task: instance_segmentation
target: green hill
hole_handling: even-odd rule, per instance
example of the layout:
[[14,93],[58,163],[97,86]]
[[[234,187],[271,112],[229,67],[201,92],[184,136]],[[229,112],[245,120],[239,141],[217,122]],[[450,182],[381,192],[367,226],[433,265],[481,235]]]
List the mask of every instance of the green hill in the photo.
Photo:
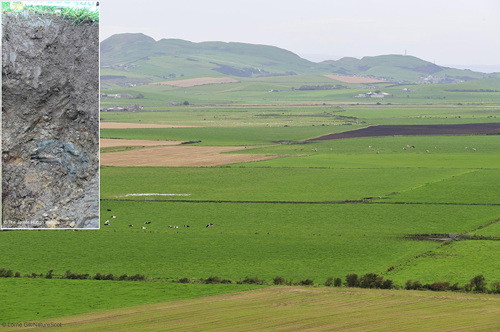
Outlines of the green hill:
[[380,78],[384,78],[390,81],[408,82],[451,83],[466,81],[483,78],[488,75],[482,73],[439,66],[433,63],[418,58],[413,56],[395,55],[382,55],[380,56],[369,56],[358,59],[350,57],[343,58],[337,61],[325,61],[320,64],[327,66],[329,71],[344,75],[371,76]]
[[209,76],[219,76],[226,75],[240,77],[252,77],[292,75],[323,72],[323,66],[306,60],[291,52],[272,46],[259,45],[231,42],[205,42],[197,43],[176,39],[163,39],[156,42],[151,38],[143,34],[120,34],[112,36],[101,43],[101,66],[105,68],[122,69],[162,78]]
[[119,83],[125,77],[128,83],[142,83],[172,79],[214,76],[229,76],[242,78],[278,76],[291,76],[307,74],[334,74],[364,76],[382,78],[391,82],[406,83],[454,83],[489,77],[487,74],[465,70],[443,67],[413,56],[393,55],[370,56],[359,59],[348,57],[337,61],[311,62],[289,51],[274,46],[258,45],[234,42],[220,42],[216,41],[196,43],[178,39],[162,39],[157,41],[143,34],[124,33],[111,36],[101,43],[101,59],[102,75],[107,82]]

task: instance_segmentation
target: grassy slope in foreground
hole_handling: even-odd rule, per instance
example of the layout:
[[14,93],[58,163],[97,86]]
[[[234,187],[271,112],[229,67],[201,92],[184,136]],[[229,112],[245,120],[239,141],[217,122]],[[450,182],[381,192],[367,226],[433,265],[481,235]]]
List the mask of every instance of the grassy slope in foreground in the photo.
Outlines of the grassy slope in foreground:
[[0,278],[0,304],[1,310],[0,323],[34,320],[57,317],[98,310],[116,308],[126,306],[209,296],[224,293],[258,288],[261,286],[243,285],[215,285],[193,284],[179,284],[152,282],[126,281],[78,280],[11,278]]
[[500,313],[500,297],[492,295],[419,292],[415,291],[389,291],[358,289],[344,289],[289,287],[272,287],[251,291],[220,295],[190,300],[186,300],[116,309],[84,314],[58,319],[65,328],[70,326],[75,330],[140,331],[175,330],[221,331],[292,330],[336,331],[341,330],[413,331],[432,330],[454,331],[461,330],[493,330],[498,328],[498,317]]

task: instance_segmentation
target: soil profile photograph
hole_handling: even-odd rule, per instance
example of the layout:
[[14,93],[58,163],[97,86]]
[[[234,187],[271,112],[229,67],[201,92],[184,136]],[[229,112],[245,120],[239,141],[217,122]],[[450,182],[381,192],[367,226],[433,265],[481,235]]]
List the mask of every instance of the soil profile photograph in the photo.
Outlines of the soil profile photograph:
[[44,2],[2,2],[2,228],[71,229],[99,229],[99,8],[97,2],[67,2],[48,1]]

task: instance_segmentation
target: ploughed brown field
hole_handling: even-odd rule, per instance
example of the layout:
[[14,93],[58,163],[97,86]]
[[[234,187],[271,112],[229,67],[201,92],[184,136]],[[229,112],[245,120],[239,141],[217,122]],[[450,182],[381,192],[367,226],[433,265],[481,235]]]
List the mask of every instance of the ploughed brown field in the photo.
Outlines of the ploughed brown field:
[[463,135],[486,134],[500,134],[500,123],[479,123],[475,124],[455,124],[433,125],[378,125],[351,131],[326,135],[311,139],[311,141],[330,140],[350,138],[370,137],[389,136],[407,136],[430,135]]
[[122,167],[137,166],[176,167],[216,166],[244,162],[260,161],[280,157],[276,156],[253,154],[225,154],[224,152],[243,150],[243,147],[232,147],[228,146],[222,147],[200,146],[161,146],[129,151],[116,152],[101,154],[100,162],[102,166],[118,166]]

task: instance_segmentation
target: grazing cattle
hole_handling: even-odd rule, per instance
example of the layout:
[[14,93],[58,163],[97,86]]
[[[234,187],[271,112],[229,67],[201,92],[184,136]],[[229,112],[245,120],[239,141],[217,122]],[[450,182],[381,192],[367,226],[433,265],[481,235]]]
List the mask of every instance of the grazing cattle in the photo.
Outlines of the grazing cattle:
[[129,224],[129,227],[134,227],[134,225],[133,224]]
[[169,225],[169,228],[173,228],[172,225]]
[[109,220],[106,220],[104,223],[104,225],[109,225]]
[[151,224],[151,222],[145,222],[145,224]]
[[141,230],[145,230],[147,228],[143,226],[142,225]]
[[111,209],[107,209],[107,211],[113,211]]
[[115,217],[117,216],[112,216],[113,219],[117,218]]
[[476,148],[472,148],[472,151],[476,151]]
[[206,229],[207,228],[215,226],[211,223],[210,223],[206,225]]
[[175,226],[172,227],[176,229],[178,228],[179,228],[179,227],[175,225]]
[[188,225],[184,225],[185,228],[189,228],[191,226]]

